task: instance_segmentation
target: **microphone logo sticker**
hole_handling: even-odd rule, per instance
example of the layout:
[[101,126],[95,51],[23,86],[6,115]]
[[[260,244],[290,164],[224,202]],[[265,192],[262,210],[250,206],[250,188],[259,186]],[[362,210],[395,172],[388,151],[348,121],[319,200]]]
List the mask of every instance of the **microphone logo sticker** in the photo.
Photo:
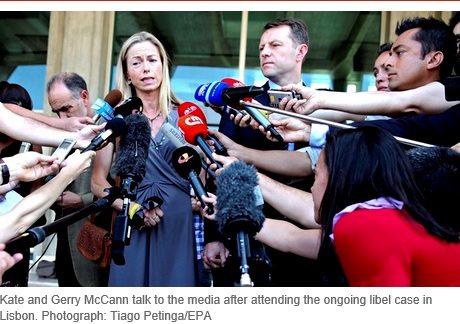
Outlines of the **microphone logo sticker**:
[[185,124],[190,126],[194,126],[204,124],[202,120],[199,117],[191,115],[185,119]]
[[197,110],[196,108],[198,107],[195,106],[190,106],[186,108],[184,112],[184,115],[189,115],[193,113],[193,112]]
[[208,87],[209,87],[210,83],[206,83],[208,84],[204,84],[199,87],[197,91],[197,95],[203,97],[205,94]]
[[183,153],[185,154],[180,155],[178,159],[178,163],[181,164],[187,163],[193,156],[194,155],[189,156],[188,153]]

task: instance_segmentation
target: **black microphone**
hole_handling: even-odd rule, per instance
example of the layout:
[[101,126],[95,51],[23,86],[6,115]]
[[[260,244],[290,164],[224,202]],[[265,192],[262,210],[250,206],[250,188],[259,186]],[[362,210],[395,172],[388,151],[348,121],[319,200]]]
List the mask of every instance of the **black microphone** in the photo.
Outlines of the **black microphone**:
[[240,101],[244,99],[251,98],[261,95],[265,93],[265,89],[263,87],[251,86],[240,86],[236,87],[232,87],[224,88],[221,95],[222,100],[228,104],[239,106],[240,105]]
[[133,96],[128,98],[124,100],[116,106],[114,108],[114,115],[116,116],[120,116],[124,118],[125,118],[130,115],[134,114],[138,114],[143,112],[143,104],[142,100],[138,97]]
[[[239,86],[235,87],[229,87],[222,89],[221,96],[222,100],[226,103],[236,108],[240,103],[242,99],[252,98],[265,93],[265,89],[263,87],[251,86]],[[267,118],[257,109],[243,104],[242,107],[257,123],[263,126],[265,131],[270,131],[273,137],[277,139],[279,143],[280,142],[284,142],[283,138],[274,127]],[[232,80],[229,77],[228,80]]]
[[214,171],[210,170],[209,167],[203,159],[204,155],[203,151],[197,146],[193,146],[185,140],[180,131],[175,128],[169,123],[164,123],[160,128],[162,132],[170,141],[173,145],[177,148],[184,146],[188,146],[192,147],[199,153],[202,167],[213,179],[217,179],[215,174]]
[[145,174],[146,164],[151,137],[151,131],[150,124],[146,116],[142,114],[130,114],[125,119],[127,125],[127,129],[124,135],[120,139],[119,147],[117,153],[117,162],[116,160],[117,173],[120,177],[121,194],[123,199],[123,206],[122,210],[115,219],[112,247],[112,255],[114,263],[118,265],[125,265],[124,252],[124,246],[130,244],[131,231],[131,227],[128,223],[129,215],[129,207],[130,201],[136,199],[138,182],[142,180]]
[[250,248],[249,241],[262,227],[265,217],[262,211],[263,201],[259,187],[256,168],[241,161],[237,161],[232,163],[220,173],[217,179],[217,187],[216,194],[218,198],[216,208],[217,208],[216,219],[219,230],[228,237],[236,237],[238,254],[241,259],[241,286],[252,286],[253,284],[249,275],[248,257],[250,257]]
[[47,235],[46,234],[44,229],[40,227],[35,227],[28,230],[24,233],[6,243],[5,251],[11,254],[17,253],[22,251],[26,248],[33,247],[43,242]]
[[78,211],[61,218],[49,224],[39,227],[35,227],[31,228],[21,235],[7,242],[4,250],[11,254],[22,251],[25,248],[29,248],[43,242],[46,237],[90,215],[101,211],[111,206],[114,201],[119,197],[119,191],[117,187],[111,187],[104,190],[108,195],[90,203]]
[[203,207],[208,207],[208,214],[213,214],[214,212],[212,206],[208,205],[202,198],[203,195],[208,197],[205,189],[203,184],[198,176],[201,169],[200,157],[196,150],[189,146],[183,146],[178,148],[173,152],[172,157],[172,163],[174,168],[180,176],[184,178],[189,180],[196,195],[200,201]]
[[126,129],[126,122],[121,118],[113,118],[107,122],[105,129],[96,136],[92,140],[88,146],[81,151],[82,154],[90,150],[95,150],[99,148],[109,137],[117,137],[123,134]]

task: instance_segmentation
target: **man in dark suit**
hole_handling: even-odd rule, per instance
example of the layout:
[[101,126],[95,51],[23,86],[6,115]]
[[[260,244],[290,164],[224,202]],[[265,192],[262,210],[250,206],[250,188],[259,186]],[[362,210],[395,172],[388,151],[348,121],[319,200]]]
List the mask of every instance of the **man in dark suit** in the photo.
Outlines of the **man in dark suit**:
[[[306,26],[302,20],[287,18],[285,19],[277,19],[268,23],[264,26],[259,45],[260,55],[259,53],[261,71],[268,80],[264,85],[265,93],[254,98],[258,102],[264,105],[269,105],[267,89],[279,89],[283,86],[292,83],[302,85],[301,75],[302,65],[308,52],[309,38]],[[264,286],[313,286],[318,284],[313,280],[315,276],[309,274],[317,270],[315,261],[306,259],[295,255],[278,251],[262,245],[256,253],[265,253],[268,257],[267,263],[271,263],[270,275],[265,276],[263,272],[267,269],[262,265],[259,273],[261,278],[256,279],[256,284]],[[219,131],[243,146],[259,150],[287,150],[287,143],[274,142],[269,140],[260,132],[251,128],[241,127],[237,124],[246,122],[251,116],[239,116],[234,120],[230,116],[230,111],[222,107]],[[203,255],[203,260],[213,269],[221,267],[221,262],[225,262],[228,254],[222,242],[224,240],[212,227],[212,223],[206,222],[205,235],[206,246]],[[227,265],[227,269],[213,270],[214,285],[229,285],[229,279],[228,269],[231,265]],[[264,207],[264,213],[267,218],[287,219],[266,203]],[[311,178],[306,181],[300,181],[293,184],[306,190],[310,190]],[[259,170],[285,183],[291,183],[291,178],[281,177],[263,170]]]

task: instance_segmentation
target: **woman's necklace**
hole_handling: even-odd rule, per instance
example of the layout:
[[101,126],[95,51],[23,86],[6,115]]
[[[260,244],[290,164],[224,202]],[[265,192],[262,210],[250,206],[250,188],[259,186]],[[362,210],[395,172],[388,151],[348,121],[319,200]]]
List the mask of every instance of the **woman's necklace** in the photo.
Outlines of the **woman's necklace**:
[[[154,146],[155,150],[159,151],[159,147],[162,146],[165,140],[165,136],[163,132],[162,131],[162,135],[160,141],[157,143],[153,138],[152,140],[153,148]],[[151,123],[156,120],[161,116],[162,112],[160,111],[158,115],[151,119],[149,119]]]
[[149,119],[150,122],[152,122],[156,120],[161,116],[162,112],[160,111],[157,116],[156,116],[153,118]]

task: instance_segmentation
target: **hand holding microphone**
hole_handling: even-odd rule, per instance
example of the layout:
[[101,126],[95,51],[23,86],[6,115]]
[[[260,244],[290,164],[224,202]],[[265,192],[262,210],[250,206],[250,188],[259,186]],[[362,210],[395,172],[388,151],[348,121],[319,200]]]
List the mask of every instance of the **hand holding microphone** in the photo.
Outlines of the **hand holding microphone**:
[[[242,87],[240,86],[233,88],[226,83],[222,82],[214,82],[201,85],[196,91],[194,99],[216,105],[228,104],[238,108],[242,99],[252,98],[265,93],[265,89],[263,87],[247,86]],[[244,105],[243,108],[259,125],[261,125],[267,133],[269,130],[273,137],[280,142],[284,142],[284,140],[280,134],[276,130],[270,122],[258,109]],[[242,83],[234,80],[236,84],[240,85]],[[230,82],[228,77],[226,82]]]
[[107,122],[105,129],[92,139],[89,145],[80,152],[84,153],[90,150],[95,150],[99,149],[106,140],[110,137],[114,138],[119,136],[123,134],[126,129],[126,122],[121,118],[113,118]]

